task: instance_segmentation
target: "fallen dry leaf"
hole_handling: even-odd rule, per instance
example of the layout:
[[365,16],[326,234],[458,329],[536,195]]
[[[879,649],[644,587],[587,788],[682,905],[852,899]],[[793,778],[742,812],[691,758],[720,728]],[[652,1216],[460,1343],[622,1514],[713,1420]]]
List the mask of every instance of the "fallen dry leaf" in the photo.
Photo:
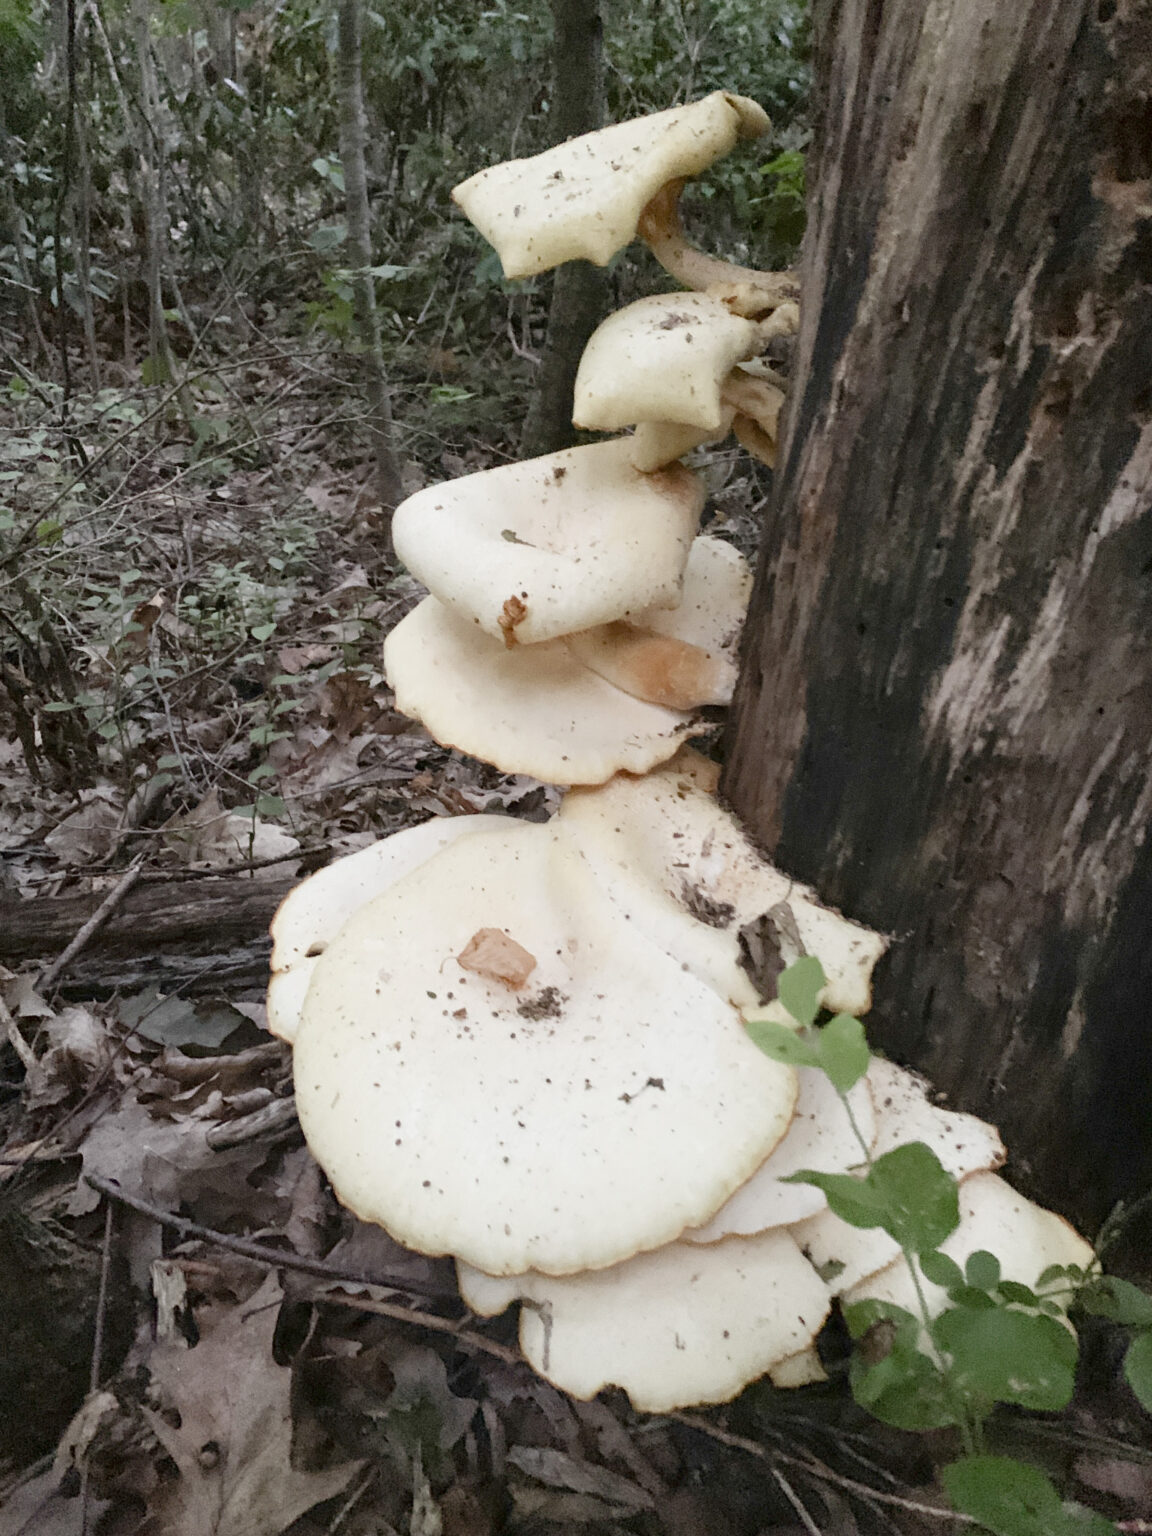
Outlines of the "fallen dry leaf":
[[503,983],[514,989],[522,987],[536,966],[536,960],[526,949],[501,930],[494,928],[482,928],[475,933],[457,958],[462,968]]
[[271,1274],[249,1301],[224,1313],[212,1327],[207,1319],[194,1348],[172,1340],[155,1346],[149,1361],[153,1389],[162,1408],[144,1410],[150,1426],[178,1468],[180,1478],[159,1486],[139,1536],[277,1536],[311,1507],[340,1493],[362,1464],[348,1461],[323,1470],[301,1470],[292,1464],[291,1368],[277,1365],[272,1356],[272,1341],[282,1293],[278,1280]]

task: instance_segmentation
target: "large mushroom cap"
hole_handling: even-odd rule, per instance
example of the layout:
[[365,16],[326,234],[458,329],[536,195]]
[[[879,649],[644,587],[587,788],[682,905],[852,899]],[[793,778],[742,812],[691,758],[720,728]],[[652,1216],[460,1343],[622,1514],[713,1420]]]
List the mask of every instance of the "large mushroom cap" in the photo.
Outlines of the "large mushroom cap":
[[[614,899],[629,900],[634,922],[675,953],[677,932],[689,966],[701,944],[706,948],[708,973],[730,998],[748,1007],[757,1001],[756,991],[739,965],[738,930],[783,902],[789,906],[805,949],[820,959],[828,980],[821,999],[829,1009],[857,1014],[866,1012],[871,1003],[870,976],[886,940],[819,904],[811,890],[792,881],[762,858],[751,845],[737,821],[673,762],[641,779],[620,775],[595,793],[575,790],[564,798],[556,824],[571,832],[582,853]],[[686,918],[711,931],[708,938],[685,927]]]
[[760,326],[731,313],[721,300],[708,294],[685,293],[644,297],[609,316],[594,331],[582,355],[574,387],[573,422],[579,427],[612,432],[642,422],[669,422],[716,432],[724,422],[721,388],[736,363],[755,354],[760,347]]
[[270,960],[271,979],[267,999],[268,1029],[290,1043],[295,1036],[302,1005],[317,958],[352,914],[455,838],[502,827],[514,828],[522,824],[494,814],[436,818],[396,833],[325,866],[293,889],[278,908],[270,928],[273,945]]
[[[456,1254],[494,1275],[535,1269],[561,1274],[616,1263],[708,1219],[778,1143],[793,1113],[796,1074],[769,1061],[746,1038],[736,1011],[641,935],[621,930],[569,846],[546,826],[468,836],[451,844],[352,916],[317,962],[295,1044],[296,1101],[308,1142],[343,1203],[419,1252]],[[458,963],[480,929],[498,929],[535,963],[519,989]]]
[[632,697],[591,671],[562,640],[508,648],[430,597],[418,605],[385,639],[383,664],[399,710],[422,723],[435,740],[493,764],[505,772],[527,774],[553,784],[599,784],[621,770],[642,774],[671,756],[695,727],[695,716]]
[[499,254],[507,279],[527,277],[580,257],[602,266],[634,238],[643,208],[668,181],[698,174],[732,149],[740,137],[755,138],[769,130],[769,120],[755,101],[719,90],[697,102],[615,125],[571,140],[530,159],[513,160],[482,171],[454,188],[453,198]]
[[768,1370],[810,1348],[830,1309],[830,1294],[787,1232],[777,1231],[750,1238],[734,1238],[704,1249],[676,1242],[601,1272],[557,1278],[531,1273],[496,1281],[458,1264],[462,1297],[476,1311],[492,1313],[521,1296],[520,1341],[524,1356],[542,1376],[579,1399],[589,1399],[609,1384],[624,1388],[637,1411],[665,1412],[695,1404],[727,1401]]
[[629,439],[623,438],[570,449],[425,488],[401,504],[394,515],[393,534],[397,554],[437,599],[474,621],[487,635],[507,643],[535,643],[624,618],[636,610],[676,604],[689,550],[704,501],[703,481],[682,464],[652,474],[643,474],[631,463]]

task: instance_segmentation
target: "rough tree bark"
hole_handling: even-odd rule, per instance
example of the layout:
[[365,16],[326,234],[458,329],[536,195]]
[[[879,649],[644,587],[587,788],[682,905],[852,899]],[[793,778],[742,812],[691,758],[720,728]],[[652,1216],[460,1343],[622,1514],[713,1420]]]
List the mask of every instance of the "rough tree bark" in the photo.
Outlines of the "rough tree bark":
[[774,509],[757,579],[725,784],[728,798],[779,862],[849,913],[896,936],[879,974],[873,1039],[1005,1130],[1015,1178],[1088,1222],[1152,1184],[1152,693],[1152,6],[1140,0],[816,0],[819,90],[814,203],[803,263],[804,316]]
[[382,508],[389,516],[384,530],[390,552],[390,515],[402,497],[400,466],[395,452],[391,398],[383,355],[373,280],[369,206],[365,160],[365,128],[362,83],[362,0],[339,0],[338,13],[340,97],[341,106],[340,141],[346,200],[347,248],[352,272],[353,308],[361,351],[368,408],[368,422],[375,460],[377,492]]
[[[571,420],[574,381],[581,353],[608,306],[607,273],[587,262],[577,261],[562,265],[555,273],[540,374],[525,422],[520,448],[523,457],[532,457],[568,446],[575,438]],[[603,126],[604,105],[601,0],[551,0],[554,25],[554,82],[551,103],[552,142],[556,143]]]

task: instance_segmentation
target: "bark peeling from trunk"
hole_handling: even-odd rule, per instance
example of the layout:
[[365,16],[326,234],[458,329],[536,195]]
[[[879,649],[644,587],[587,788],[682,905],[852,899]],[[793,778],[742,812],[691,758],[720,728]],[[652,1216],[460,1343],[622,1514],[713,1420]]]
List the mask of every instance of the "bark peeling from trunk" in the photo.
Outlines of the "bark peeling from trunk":
[[802,330],[774,508],[754,595],[724,791],[775,859],[848,913],[896,935],[878,978],[874,1039],[1004,1130],[1018,1179],[1087,1220],[1152,1185],[1152,667],[1152,9],[1146,0],[964,0],[825,0],[817,5],[819,91],[815,202],[804,257]]

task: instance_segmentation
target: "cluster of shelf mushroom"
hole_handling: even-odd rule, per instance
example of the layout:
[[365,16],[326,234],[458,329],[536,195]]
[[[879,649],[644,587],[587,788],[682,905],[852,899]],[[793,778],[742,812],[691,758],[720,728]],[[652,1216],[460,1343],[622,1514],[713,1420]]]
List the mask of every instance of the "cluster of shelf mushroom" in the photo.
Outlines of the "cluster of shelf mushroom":
[[[516,278],[579,256],[603,264],[640,232],[675,278],[696,289],[642,300],[608,319],[588,344],[576,386],[576,424],[628,434],[424,489],[396,510],[396,551],[430,593],[388,636],[384,666],[399,705],[440,741],[493,764],[568,788],[547,825],[488,815],[435,818],[331,864],[293,891],[274,921],[269,1027],[294,1044],[297,1108],[310,1146],[344,1205],[420,1253],[456,1257],[463,1299],[484,1316],[519,1301],[521,1350],[536,1370],[580,1398],[614,1383],[648,1411],[726,1400],[766,1372],[781,1386],[819,1379],[814,1342],[836,1297],[897,1292],[901,1259],[886,1235],[844,1226],[815,1187],[781,1182],[800,1168],[847,1172],[862,1160],[842,1108],[820,1074],[770,1061],[747,1037],[744,1017],[766,1005],[742,960],[741,933],[769,921],[783,961],[809,951],[823,962],[826,1007],[862,1015],[884,939],[830,910],[759,856],[715,797],[715,766],[685,747],[705,708],[729,700],[750,575],[735,549],[696,532],[705,495],[681,454],[730,430],[770,459],[782,390],[757,360],[768,336],[796,325],[791,278],[729,267],[686,244],[676,214],[682,181],[768,125],[756,104],[720,91],[694,104],[614,127],[472,177],[455,196]],[[954,1255],[985,1245],[984,1222],[1032,1223],[1029,1245],[998,1249],[1006,1276],[1029,1282],[1051,1261],[1086,1263],[1084,1248],[1060,1219],[1029,1206],[994,1174],[1005,1153],[991,1126],[932,1106],[918,1080],[879,1060],[854,1092],[854,1117],[877,1152],[908,1139],[926,1140],[963,1184],[966,1217],[950,1242]]]

